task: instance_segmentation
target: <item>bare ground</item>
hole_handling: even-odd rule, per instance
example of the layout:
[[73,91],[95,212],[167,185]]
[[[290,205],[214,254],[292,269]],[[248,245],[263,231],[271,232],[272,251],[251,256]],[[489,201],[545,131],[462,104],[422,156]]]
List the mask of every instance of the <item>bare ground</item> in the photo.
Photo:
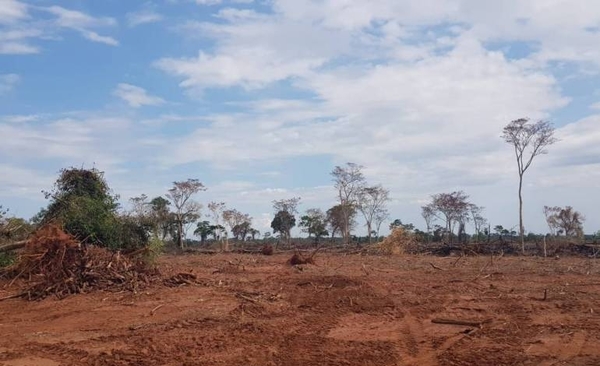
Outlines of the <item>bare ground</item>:
[[[96,293],[72,296],[60,301],[51,298],[36,303],[13,299],[0,302],[0,365],[302,365],[421,365],[600,365],[600,261],[580,258],[543,259],[539,258],[437,257],[419,256],[389,257],[319,254],[316,265],[290,266],[285,263],[289,255],[262,256],[232,255],[165,256],[159,264],[165,279],[180,272],[193,272],[197,278],[194,283],[170,288],[157,284],[140,293]],[[433,323],[438,318],[482,323],[481,327]],[[16,289],[0,282],[0,298],[14,293]]]

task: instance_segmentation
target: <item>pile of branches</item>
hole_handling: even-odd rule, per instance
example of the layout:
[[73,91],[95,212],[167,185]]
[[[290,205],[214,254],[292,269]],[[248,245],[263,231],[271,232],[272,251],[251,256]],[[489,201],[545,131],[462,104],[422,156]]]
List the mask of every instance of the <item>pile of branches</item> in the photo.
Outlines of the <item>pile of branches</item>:
[[80,242],[56,225],[47,225],[35,232],[26,243],[17,263],[5,270],[2,276],[24,284],[25,290],[13,297],[23,297],[29,300],[38,300],[53,295],[61,299],[72,294],[84,293],[98,290],[119,291],[126,290],[135,291],[147,285],[158,276],[158,271],[148,265],[138,253],[128,255],[93,246],[83,246]]
[[413,233],[410,232],[400,227],[393,230],[383,241],[366,247],[366,252],[370,254],[389,255],[398,255],[418,252],[418,243]]

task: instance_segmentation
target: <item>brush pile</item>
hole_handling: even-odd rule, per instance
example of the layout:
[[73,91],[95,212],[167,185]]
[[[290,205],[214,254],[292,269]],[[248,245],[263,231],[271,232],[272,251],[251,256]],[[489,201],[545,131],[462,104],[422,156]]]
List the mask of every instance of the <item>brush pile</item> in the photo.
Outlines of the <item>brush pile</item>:
[[395,228],[382,242],[371,245],[365,249],[369,254],[392,255],[399,255],[409,253],[414,253],[418,251],[418,243],[414,236],[412,233],[402,228]]
[[41,228],[30,237],[25,246],[18,262],[6,270],[3,276],[24,285],[24,291],[19,295],[29,300],[38,300],[53,295],[60,299],[72,294],[84,293],[98,290],[119,291],[126,290],[134,292],[147,285],[154,279],[158,277],[158,271],[145,263],[141,257],[133,255],[125,255],[102,248],[93,246],[82,246],[80,242],[57,226],[49,225]]

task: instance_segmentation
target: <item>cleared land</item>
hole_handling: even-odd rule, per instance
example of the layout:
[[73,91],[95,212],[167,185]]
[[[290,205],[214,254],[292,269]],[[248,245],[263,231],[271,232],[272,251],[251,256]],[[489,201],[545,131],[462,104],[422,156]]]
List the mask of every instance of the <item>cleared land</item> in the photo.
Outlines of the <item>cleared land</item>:
[[[180,275],[168,282],[173,288],[157,282],[138,294],[101,292],[71,296],[61,301],[50,298],[37,302],[12,299],[0,302],[0,365],[335,365],[600,365],[600,262],[594,259],[578,258],[551,259],[512,257],[494,258],[486,257],[376,256],[317,254],[316,265],[289,266],[286,262],[291,253],[270,256],[250,255],[206,255],[164,256],[159,263],[165,280],[185,271],[195,276]],[[2,281],[0,285],[0,298],[14,293],[17,285]]]

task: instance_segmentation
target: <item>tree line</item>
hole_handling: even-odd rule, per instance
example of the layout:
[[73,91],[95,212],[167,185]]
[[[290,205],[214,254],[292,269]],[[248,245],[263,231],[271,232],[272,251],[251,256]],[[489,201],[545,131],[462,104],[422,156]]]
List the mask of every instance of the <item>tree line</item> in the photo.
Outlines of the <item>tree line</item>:
[[[105,180],[102,172],[95,169],[70,168],[62,170],[52,189],[43,193],[49,204],[30,220],[6,217],[8,212],[0,207],[0,239],[23,235],[35,225],[60,222],[68,232],[78,237],[84,243],[94,243],[113,248],[140,247],[152,240],[172,241],[182,249],[190,233],[197,236],[202,244],[210,238],[219,243],[222,250],[229,251],[229,238],[242,242],[262,237],[260,231],[253,227],[253,217],[228,206],[223,202],[214,201],[207,204],[207,213],[203,213],[203,205],[196,200],[196,195],[208,189],[197,178],[173,182],[173,186],[162,196],[150,198],[144,194],[129,200],[130,208],[124,211],[118,203],[119,196],[114,194]],[[297,226],[318,244],[322,237],[341,237],[345,243],[350,242],[352,232],[358,225],[357,219],[362,216],[366,229],[368,242],[380,235],[381,225],[390,218],[389,210],[390,192],[380,184],[369,184],[364,175],[362,166],[352,162],[333,168],[331,173],[337,203],[326,211],[319,208],[310,208],[300,215],[298,209],[301,197],[287,198],[273,201],[273,218],[270,225],[272,232],[261,233],[264,240],[275,236],[285,242],[291,242],[291,230]],[[426,241],[437,238],[443,240],[466,240],[466,224],[472,224],[475,238],[491,234],[491,227],[483,215],[485,208],[468,201],[469,197],[462,191],[433,194],[429,203],[421,207],[421,215],[424,220],[426,230],[422,232],[396,218],[390,225],[391,230],[401,227],[421,234]],[[557,142],[552,125],[546,121],[531,122],[527,119],[517,119],[503,128],[502,138],[513,147],[517,164],[519,209],[519,235],[524,249],[523,197],[522,192],[524,175],[536,157],[547,153],[547,147]],[[582,236],[584,216],[570,207],[547,207],[543,210],[551,235]],[[498,224],[493,230],[501,236],[513,233]]]

